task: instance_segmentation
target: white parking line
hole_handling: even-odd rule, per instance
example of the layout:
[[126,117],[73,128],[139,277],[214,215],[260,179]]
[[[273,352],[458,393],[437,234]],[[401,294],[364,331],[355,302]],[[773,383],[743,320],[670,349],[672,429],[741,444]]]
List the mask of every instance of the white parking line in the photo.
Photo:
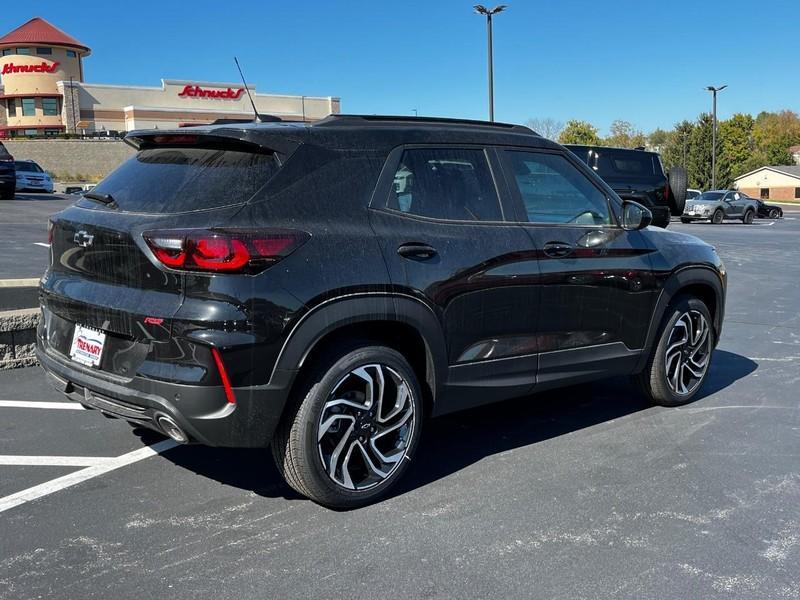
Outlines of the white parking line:
[[76,402],[49,402],[27,401],[4,400],[0,400],[0,408],[29,408],[46,409],[69,410],[85,410],[85,408],[80,404]]
[[111,459],[101,464],[97,464],[7,496],[0,499],[0,513],[15,507],[64,489],[155,455],[160,454],[179,445],[172,440],[164,440],[153,445],[145,447]]
[[34,244],[40,246],[48,248],[50,247],[50,244],[46,243],[39,242],[35,242]]
[[86,467],[105,464],[115,460],[115,457],[98,457],[76,456],[33,456],[11,455],[0,455],[0,465],[9,466],[79,466]]

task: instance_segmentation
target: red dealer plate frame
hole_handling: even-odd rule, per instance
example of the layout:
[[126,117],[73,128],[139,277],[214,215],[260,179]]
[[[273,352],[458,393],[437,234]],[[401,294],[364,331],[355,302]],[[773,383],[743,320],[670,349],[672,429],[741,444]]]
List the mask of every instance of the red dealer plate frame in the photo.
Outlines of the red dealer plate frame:
[[70,355],[71,360],[86,366],[97,367],[100,363],[102,357],[106,339],[106,333],[77,324],[75,326],[69,357]]

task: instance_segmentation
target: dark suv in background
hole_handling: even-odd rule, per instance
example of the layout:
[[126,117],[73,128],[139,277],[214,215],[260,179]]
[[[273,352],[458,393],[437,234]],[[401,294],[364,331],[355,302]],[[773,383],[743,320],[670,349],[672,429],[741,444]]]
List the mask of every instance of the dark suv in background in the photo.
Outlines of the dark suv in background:
[[652,402],[674,406],[692,400],[704,381],[723,321],[726,275],[714,248],[691,236],[650,227],[651,212],[635,202],[624,201],[573,153],[521,126],[439,119],[333,116],[314,124],[229,124],[171,131],[136,131],[126,138],[139,152],[51,222],[52,261],[41,282],[42,321],[37,334],[37,354],[53,385],[85,406],[163,432],[178,441],[221,446],[271,447],[278,468],[292,488],[327,506],[353,507],[384,495],[412,462],[426,417],[612,375],[632,375]]
[[13,157],[0,141],[0,199],[13,199],[15,195],[16,181],[16,173],[15,162]]
[[653,224],[664,228],[668,226],[671,216],[679,216],[683,214],[687,191],[687,175],[685,169],[673,166],[666,174],[659,154],[641,149],[633,149],[598,146],[572,145],[565,145],[603,179],[621,198],[636,201],[647,207],[653,213]]

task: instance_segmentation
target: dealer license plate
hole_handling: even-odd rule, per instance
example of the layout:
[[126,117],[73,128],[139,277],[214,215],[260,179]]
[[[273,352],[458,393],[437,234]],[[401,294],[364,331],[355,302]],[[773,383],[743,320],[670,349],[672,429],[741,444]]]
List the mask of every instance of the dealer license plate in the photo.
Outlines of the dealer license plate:
[[84,365],[94,367],[98,366],[101,360],[107,334],[81,325],[76,325],[75,328],[70,353],[70,358],[75,361]]

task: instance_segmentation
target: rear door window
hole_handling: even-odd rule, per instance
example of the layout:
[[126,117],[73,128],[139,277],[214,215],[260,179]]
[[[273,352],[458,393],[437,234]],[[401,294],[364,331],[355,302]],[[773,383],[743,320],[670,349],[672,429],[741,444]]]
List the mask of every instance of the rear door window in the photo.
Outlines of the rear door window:
[[502,221],[503,217],[497,193],[485,153],[482,149],[458,148],[415,148],[404,151],[395,174],[388,202],[388,208],[412,215],[446,220],[469,221]]
[[597,158],[597,171],[600,173],[610,173],[628,176],[651,176],[655,174],[655,169],[652,155],[642,152],[625,152],[599,151]]
[[[111,194],[120,211],[152,213],[174,213],[210,209],[247,202],[278,170],[277,160],[273,154],[254,153],[241,151],[192,147],[168,147],[143,150],[124,163],[98,184],[92,191],[98,194]],[[87,200],[81,200],[82,205],[97,205]]]

